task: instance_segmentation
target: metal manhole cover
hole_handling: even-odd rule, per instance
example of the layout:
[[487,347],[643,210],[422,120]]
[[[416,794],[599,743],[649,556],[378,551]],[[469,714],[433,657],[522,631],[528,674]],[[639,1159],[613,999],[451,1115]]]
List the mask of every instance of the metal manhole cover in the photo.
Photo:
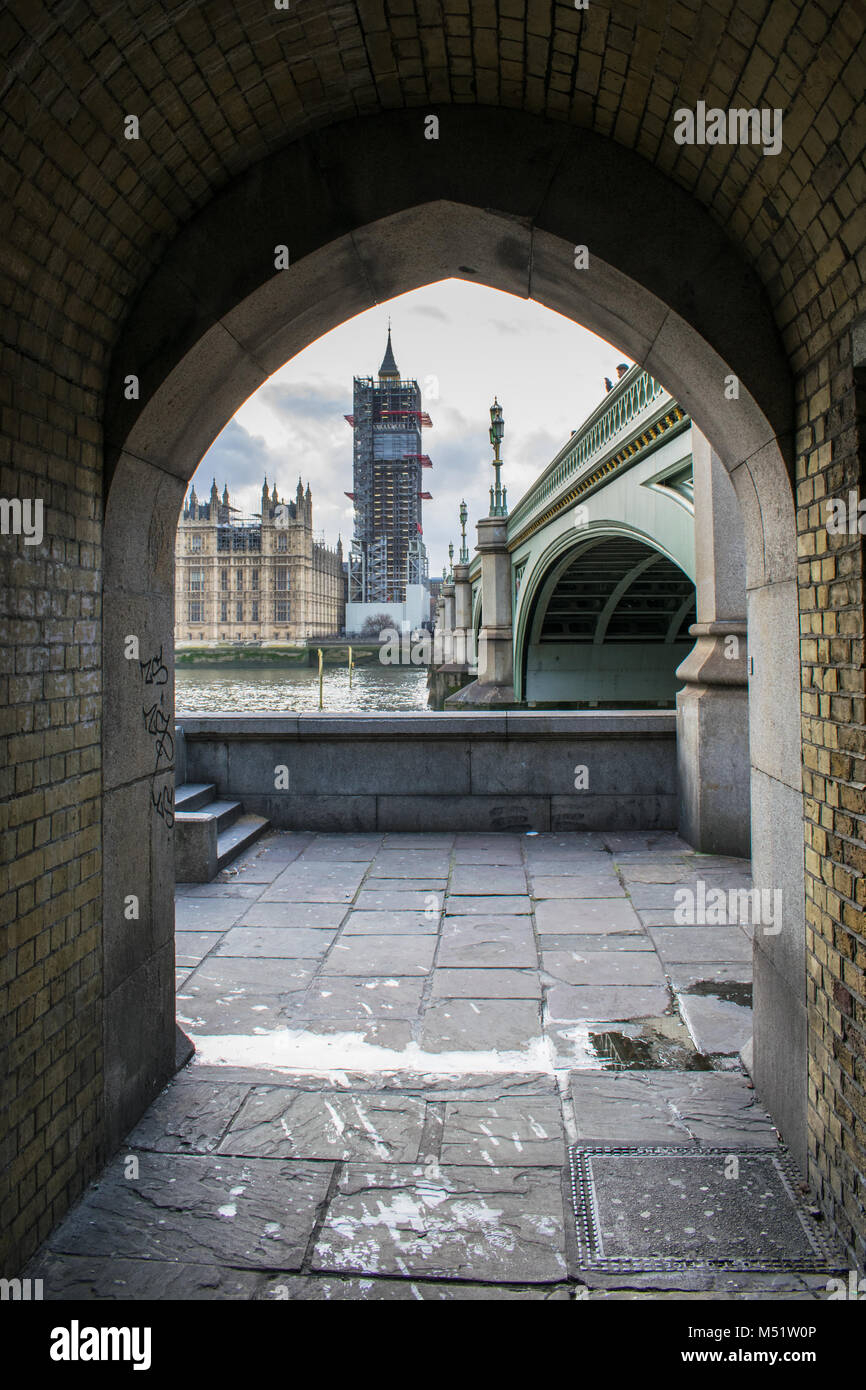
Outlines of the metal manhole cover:
[[798,1180],[784,1153],[716,1148],[692,1149],[675,1146],[575,1146],[570,1149],[572,1188],[581,1266],[591,1270],[616,1272],[663,1271],[685,1269],[722,1269],[742,1271],[830,1272],[838,1266],[818,1223],[802,1205],[794,1187]]

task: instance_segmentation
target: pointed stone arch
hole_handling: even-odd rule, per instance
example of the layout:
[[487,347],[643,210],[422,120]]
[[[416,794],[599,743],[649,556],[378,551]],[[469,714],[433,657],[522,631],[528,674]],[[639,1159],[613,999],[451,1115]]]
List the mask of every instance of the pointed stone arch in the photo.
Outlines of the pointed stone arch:
[[[184,490],[202,455],[234,411],[267,376],[309,343],[353,314],[416,286],[456,275],[541,302],[611,340],[665,384],[712,442],[731,474],[741,506],[747,542],[750,629],[762,637],[762,662],[753,679],[753,823],[761,846],[756,881],[784,887],[792,907],[783,937],[760,943],[756,955],[756,1076],[765,1099],[800,1161],[805,1161],[806,1043],[802,809],[795,526],[791,481],[793,379],[759,278],[696,200],[621,144],[517,112],[465,106],[439,109],[443,139],[425,144],[417,111],[393,112],[325,129],[281,150],[228,185],[176,238],[133,305],[115,350],[105,396],[105,801],[105,921],[110,921],[119,889],[111,874],[131,825],[151,827],[141,866],[149,878],[148,911],[133,955],[106,929],[106,1044],[113,1061],[106,1092],[109,1140],[118,1138],[166,1077],[173,1038],[169,974],[170,854],[165,825],[153,823],[153,748],[142,725],[140,677],[119,656],[123,633],[140,632],[143,650],[161,653],[171,679],[172,543]],[[120,386],[133,366],[141,381],[140,400],[127,401]],[[644,236],[635,236],[622,207],[638,207],[647,219]],[[274,271],[274,246],[289,239],[292,268]],[[590,269],[576,270],[573,252],[577,240],[590,246]],[[733,372],[741,383],[738,401],[725,399],[723,381]]]

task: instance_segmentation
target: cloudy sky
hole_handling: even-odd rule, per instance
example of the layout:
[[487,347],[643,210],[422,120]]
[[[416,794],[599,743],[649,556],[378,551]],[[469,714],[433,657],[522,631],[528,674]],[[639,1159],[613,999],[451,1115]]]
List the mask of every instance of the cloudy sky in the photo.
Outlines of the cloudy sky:
[[353,375],[376,375],[385,348],[389,315],[396,361],[404,378],[417,378],[434,428],[424,431],[423,448],[434,463],[423,479],[434,500],[422,504],[431,575],[440,575],[450,539],[459,545],[458,505],[464,496],[469,509],[469,546],[474,547],[474,520],[488,512],[491,477],[488,410],[496,394],[504,409],[503,480],[512,507],[604,394],[604,376],[616,380],[616,364],[630,360],[608,343],[541,305],[465,281],[449,280],[407,293],[361,314],[319,339],[280,369],[240,408],[204,457],[193,479],[199,498],[206,501],[214,475],[221,493],[227,482],[234,506],[258,512],[264,475],[282,496],[294,496],[299,474],[312,489],[314,528],[332,547],[341,533],[345,549],[353,531],[352,504],[343,494],[352,487],[352,432],[343,415],[351,413]]

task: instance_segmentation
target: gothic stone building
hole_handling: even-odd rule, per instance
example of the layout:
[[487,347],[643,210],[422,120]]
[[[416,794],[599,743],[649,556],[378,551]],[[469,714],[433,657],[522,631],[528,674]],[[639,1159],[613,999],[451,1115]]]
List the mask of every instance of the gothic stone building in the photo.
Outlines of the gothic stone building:
[[224,642],[280,643],[340,634],[345,624],[345,584],[341,540],[334,551],[313,539],[311,490],[299,481],[294,502],[279,499],[276,486],[271,493],[265,478],[260,515],[244,518],[231,505],[226,486],[221,499],[214,480],[208,503],[199,503],[193,487],[178,526],[176,543],[175,638],[177,646]]

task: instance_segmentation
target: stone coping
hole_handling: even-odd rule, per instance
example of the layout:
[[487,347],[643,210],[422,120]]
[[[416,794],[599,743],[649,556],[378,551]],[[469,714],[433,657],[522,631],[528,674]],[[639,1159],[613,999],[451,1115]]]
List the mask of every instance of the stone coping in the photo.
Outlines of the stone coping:
[[490,711],[468,712],[415,711],[354,714],[336,713],[252,713],[248,714],[220,713],[178,715],[177,722],[187,740],[356,739],[433,739],[440,740],[473,738],[506,739],[592,738],[637,740],[676,738],[676,711]]

